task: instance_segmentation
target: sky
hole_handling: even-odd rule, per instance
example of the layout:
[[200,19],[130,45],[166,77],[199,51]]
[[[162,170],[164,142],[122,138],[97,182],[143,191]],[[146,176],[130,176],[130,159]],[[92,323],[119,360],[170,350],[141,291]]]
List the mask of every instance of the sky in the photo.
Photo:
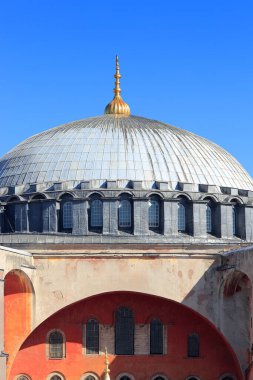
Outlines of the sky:
[[102,114],[107,103],[113,98],[115,54],[120,56],[122,98],[130,105],[132,114],[162,121],[190,131],[216,142],[236,157],[253,177],[253,55],[253,0],[247,0],[47,0],[6,0],[0,2],[0,129],[1,133],[0,156],[31,135],[67,122]]

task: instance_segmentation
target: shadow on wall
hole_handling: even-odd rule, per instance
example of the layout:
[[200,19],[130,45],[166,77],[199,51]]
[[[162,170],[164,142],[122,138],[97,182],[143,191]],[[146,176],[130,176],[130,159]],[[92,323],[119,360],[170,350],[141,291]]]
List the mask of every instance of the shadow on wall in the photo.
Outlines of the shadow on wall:
[[236,270],[234,267],[227,264],[221,265],[216,261],[209,268],[201,278],[194,286],[184,299],[182,303],[198,311],[214,323],[224,336],[227,341],[231,344],[240,362],[243,372],[247,374],[249,366],[251,365],[252,355],[250,351],[251,343],[251,310],[252,288],[251,282],[247,275],[241,271]]

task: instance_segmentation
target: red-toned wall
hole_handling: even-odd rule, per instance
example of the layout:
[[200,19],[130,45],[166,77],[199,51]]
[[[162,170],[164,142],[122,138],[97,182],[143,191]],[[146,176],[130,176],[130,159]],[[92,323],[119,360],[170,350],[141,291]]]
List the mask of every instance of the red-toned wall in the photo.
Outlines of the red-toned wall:
[[[119,373],[124,372],[130,373],[138,380],[151,379],[152,375],[163,372],[170,380],[183,380],[192,375],[198,376],[202,380],[218,380],[222,373],[233,373],[238,380],[243,380],[238,363],[232,350],[213,325],[193,311],[177,303],[153,296],[133,293],[118,292],[116,293],[104,294],[81,301],[66,308],[53,315],[35,330],[23,344],[15,360],[11,373],[10,379],[13,380],[18,373],[27,373],[34,380],[43,380],[47,378],[48,374],[54,371],[58,371],[64,375],[67,380],[80,380],[81,375],[87,372],[94,372],[100,376],[103,374],[104,364],[104,356],[82,355],[82,325],[91,317],[96,317],[100,324],[114,324],[114,312],[120,306],[129,306],[133,311],[136,324],[147,323],[154,317],[160,318],[162,322],[168,326],[168,354],[159,356],[142,355],[136,356],[116,356],[109,353],[111,379],[114,380]],[[66,358],[59,360],[46,359],[46,336],[49,330],[56,328],[62,330],[66,336]],[[200,358],[187,358],[187,335],[192,332],[197,332],[200,337]]]
[[31,331],[32,305],[32,288],[29,279],[23,271],[10,271],[5,277],[4,298],[4,323],[5,345],[5,350],[9,355],[7,363],[7,377],[16,354],[24,340]]

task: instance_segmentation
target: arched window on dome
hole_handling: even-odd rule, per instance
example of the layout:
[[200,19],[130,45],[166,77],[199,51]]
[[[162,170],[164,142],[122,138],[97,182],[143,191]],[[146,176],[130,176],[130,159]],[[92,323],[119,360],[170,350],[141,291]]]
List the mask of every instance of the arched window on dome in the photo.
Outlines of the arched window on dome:
[[21,375],[17,377],[17,380],[30,380],[30,377],[29,377],[25,375]]
[[72,195],[68,194],[65,194],[61,197],[60,202],[60,230],[61,232],[72,233],[73,223],[73,199]]
[[122,196],[119,201],[118,216],[118,228],[121,230],[130,232],[132,229],[132,203],[130,198],[126,196]]
[[152,354],[156,355],[163,354],[163,327],[162,322],[158,319],[153,319],[150,324],[150,354]]
[[29,231],[32,232],[42,232],[43,230],[43,219],[42,215],[43,209],[43,199],[45,199],[45,196],[41,194],[37,194],[33,196],[31,200],[28,204],[28,211],[29,227]]
[[232,232],[233,236],[243,239],[245,238],[245,208],[239,203],[238,199],[233,199],[232,201],[231,199],[232,207]]
[[49,333],[48,340],[48,357],[51,359],[60,359],[64,357],[65,357],[65,338],[63,333],[58,330],[54,330]]
[[63,380],[61,379],[63,378],[58,375],[52,375],[54,376],[50,377],[50,380]]
[[133,314],[132,310],[126,307],[120,307],[116,312],[115,335],[115,353],[118,355],[134,355],[134,321]]
[[186,207],[185,205],[181,200],[178,205],[178,231],[182,232],[186,232]]
[[210,234],[212,234],[213,230],[213,221],[212,208],[210,204],[207,204],[206,207],[206,232]]
[[95,319],[89,319],[86,324],[86,354],[99,354],[99,324],[97,320]]
[[188,335],[187,344],[187,351],[188,357],[199,357],[199,335],[195,333],[192,333]]
[[101,197],[93,196],[90,201],[89,226],[90,230],[97,232],[102,232],[103,226],[103,204],[101,199],[99,198]]
[[162,224],[163,226],[162,219],[162,212],[161,201],[160,197],[156,196],[152,196],[149,198],[148,207],[148,215],[149,229],[154,231],[157,232],[162,232]]

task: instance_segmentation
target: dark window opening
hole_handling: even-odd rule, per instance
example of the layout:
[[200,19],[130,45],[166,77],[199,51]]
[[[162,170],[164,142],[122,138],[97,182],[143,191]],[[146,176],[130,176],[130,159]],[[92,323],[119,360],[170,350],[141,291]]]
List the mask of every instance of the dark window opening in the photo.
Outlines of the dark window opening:
[[154,319],[156,320],[152,320],[150,324],[150,354],[163,354],[163,326],[160,320]]
[[193,334],[188,335],[188,348],[187,346],[188,352],[188,357],[199,357],[199,338],[198,334],[193,333]]
[[99,324],[95,319],[91,319],[87,322],[86,327],[86,354],[99,354]]
[[118,355],[134,355],[134,320],[132,310],[126,307],[120,307],[116,312],[116,316],[115,337],[115,353]]

